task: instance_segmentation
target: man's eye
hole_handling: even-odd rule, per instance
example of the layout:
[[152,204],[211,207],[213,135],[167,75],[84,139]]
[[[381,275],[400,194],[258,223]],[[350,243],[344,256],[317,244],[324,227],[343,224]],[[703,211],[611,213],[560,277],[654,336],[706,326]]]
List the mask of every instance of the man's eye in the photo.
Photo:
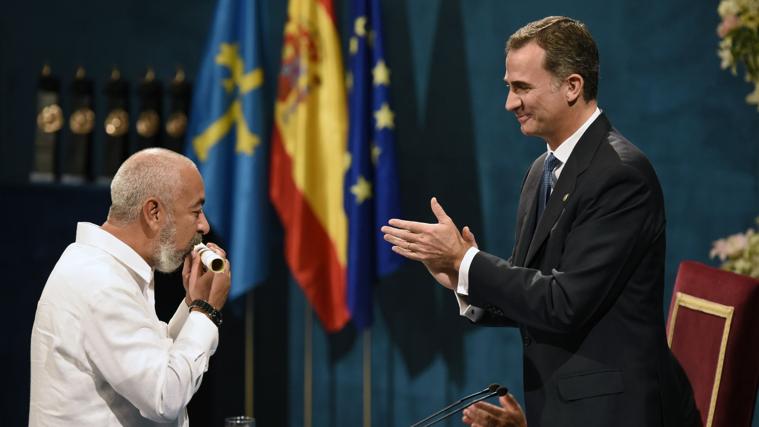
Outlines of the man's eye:
[[525,94],[529,92],[530,88],[526,87],[513,87],[513,92],[520,95]]

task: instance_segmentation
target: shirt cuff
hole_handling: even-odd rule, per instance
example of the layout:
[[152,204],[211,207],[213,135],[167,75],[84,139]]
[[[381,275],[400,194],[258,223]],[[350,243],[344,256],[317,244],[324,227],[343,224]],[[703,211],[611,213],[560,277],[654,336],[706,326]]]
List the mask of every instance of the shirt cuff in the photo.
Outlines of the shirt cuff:
[[458,295],[462,295],[467,296],[469,283],[468,282],[468,277],[469,269],[474,257],[480,250],[472,246],[465,254],[462,260],[459,268],[458,281],[456,292]]
[[204,314],[198,311],[191,312],[189,314],[182,332],[190,331],[189,336],[191,336],[193,341],[198,344],[200,348],[208,350],[211,356],[215,353],[218,343],[218,327]]
[[474,257],[479,251],[476,247],[471,247],[466,253],[460,265],[459,269],[458,282],[455,294],[459,307],[459,314],[474,322],[478,321],[483,315],[484,311],[480,308],[472,305],[468,303],[468,275],[470,267]]

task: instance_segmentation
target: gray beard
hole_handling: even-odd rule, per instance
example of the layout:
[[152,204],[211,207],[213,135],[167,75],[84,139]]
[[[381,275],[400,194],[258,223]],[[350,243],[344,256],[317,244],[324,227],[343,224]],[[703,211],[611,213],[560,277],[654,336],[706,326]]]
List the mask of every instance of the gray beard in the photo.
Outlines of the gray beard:
[[173,223],[164,227],[161,231],[159,237],[159,244],[155,254],[156,264],[156,270],[165,273],[170,273],[176,271],[183,263],[185,258],[193,249],[195,245],[202,242],[202,235],[197,232],[185,248],[179,250],[175,249],[176,237],[176,230]]

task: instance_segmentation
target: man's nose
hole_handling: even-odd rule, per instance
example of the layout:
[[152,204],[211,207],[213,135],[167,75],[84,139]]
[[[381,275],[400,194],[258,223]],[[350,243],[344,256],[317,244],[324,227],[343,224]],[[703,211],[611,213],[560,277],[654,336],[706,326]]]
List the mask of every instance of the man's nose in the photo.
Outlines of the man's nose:
[[198,232],[199,232],[204,235],[208,234],[210,231],[210,226],[204,213],[205,212],[201,212],[199,219],[198,226]]
[[510,111],[514,111],[520,107],[522,103],[520,97],[516,95],[515,96],[511,90],[510,90],[507,95],[505,107],[506,110]]

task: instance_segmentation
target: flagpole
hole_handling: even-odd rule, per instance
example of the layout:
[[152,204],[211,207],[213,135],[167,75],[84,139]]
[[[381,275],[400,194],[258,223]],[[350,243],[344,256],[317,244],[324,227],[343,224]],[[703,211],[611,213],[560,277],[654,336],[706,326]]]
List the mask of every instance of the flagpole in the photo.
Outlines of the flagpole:
[[253,291],[249,290],[246,297],[245,332],[245,414],[254,418],[254,406],[253,402],[254,398],[254,314]]
[[306,302],[305,307],[304,348],[304,427],[312,427],[312,330],[313,318],[310,305]]
[[371,355],[372,347],[371,328],[367,328],[364,332],[363,347],[363,427],[371,427],[372,415],[371,400],[372,402],[372,378]]

